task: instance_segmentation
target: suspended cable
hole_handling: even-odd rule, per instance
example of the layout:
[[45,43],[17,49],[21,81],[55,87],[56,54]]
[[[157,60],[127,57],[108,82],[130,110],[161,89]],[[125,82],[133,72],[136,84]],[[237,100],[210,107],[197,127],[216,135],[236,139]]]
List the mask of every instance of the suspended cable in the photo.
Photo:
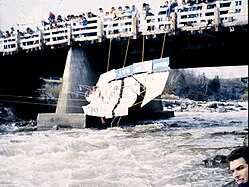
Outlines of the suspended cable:
[[145,35],[143,35],[143,40],[142,53],[142,63],[144,60],[144,47],[145,39]]
[[[10,95],[0,94],[0,97],[5,97],[18,98],[33,99],[43,99],[45,98],[41,96],[41,97],[26,96],[22,96]],[[77,101],[81,101],[84,99],[71,99],[67,98],[69,99],[65,99],[51,98],[47,98],[45,99],[60,100],[68,100]],[[75,93],[67,93],[70,94],[77,94]]]
[[[43,103],[29,102],[20,101],[6,100],[0,100],[0,102],[16,103],[22,104],[26,104],[39,105],[46,105],[53,106],[57,106],[57,104],[53,104]],[[83,108],[80,106],[74,106],[64,105],[65,107],[70,108]]]
[[161,55],[161,59],[163,57],[164,47],[166,38],[166,34],[167,34],[165,31],[164,38],[162,48]]
[[140,101],[138,102],[133,104],[132,107],[142,103],[144,101]]
[[120,116],[118,122],[117,123],[117,127],[119,127],[120,119],[121,121],[122,116]]
[[25,104],[41,105],[46,105],[55,106],[58,104],[54,104],[42,103],[28,102],[20,101],[6,100],[0,100],[0,102],[16,103]]
[[108,57],[107,70],[108,72],[109,68],[110,59],[111,45],[112,39],[110,39],[109,50]]
[[116,117],[114,117],[111,123],[111,127],[113,127],[113,122],[115,121]]
[[130,41],[130,37],[129,36],[128,41],[126,51],[124,62],[123,67],[125,67],[127,56],[129,45]]

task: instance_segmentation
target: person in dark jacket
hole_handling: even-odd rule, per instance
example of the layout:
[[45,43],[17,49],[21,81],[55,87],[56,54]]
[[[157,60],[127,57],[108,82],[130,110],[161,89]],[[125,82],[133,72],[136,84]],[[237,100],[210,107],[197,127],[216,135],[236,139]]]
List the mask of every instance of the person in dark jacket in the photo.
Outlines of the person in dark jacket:
[[230,170],[234,179],[238,184],[238,187],[248,187],[248,147],[246,146],[242,146],[240,147],[235,149],[227,156],[227,160],[229,164]]

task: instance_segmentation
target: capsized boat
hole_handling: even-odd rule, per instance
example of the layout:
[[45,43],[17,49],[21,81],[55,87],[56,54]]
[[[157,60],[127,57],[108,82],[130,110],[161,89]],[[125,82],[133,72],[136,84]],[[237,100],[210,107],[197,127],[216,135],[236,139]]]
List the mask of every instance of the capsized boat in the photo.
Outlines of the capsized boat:
[[116,117],[129,116],[129,112],[132,107],[139,105],[140,109],[143,107],[162,93],[168,78],[169,72],[169,57],[165,58],[161,58],[137,63],[118,69],[114,69],[104,73],[100,75],[99,79],[96,85],[92,87],[85,92],[85,97],[89,104],[82,107],[85,114],[91,116],[100,117],[103,123],[105,122],[104,119],[115,119]]

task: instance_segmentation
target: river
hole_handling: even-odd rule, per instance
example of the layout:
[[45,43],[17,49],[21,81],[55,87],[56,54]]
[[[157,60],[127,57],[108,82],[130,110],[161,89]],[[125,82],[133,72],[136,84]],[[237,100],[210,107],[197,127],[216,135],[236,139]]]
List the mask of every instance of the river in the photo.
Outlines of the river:
[[[243,145],[244,138],[248,132],[248,110],[233,110],[226,112],[218,112],[207,110],[193,110],[191,111],[175,112],[175,117],[165,120],[159,120],[149,124],[143,125],[137,125],[133,127],[115,127],[101,130],[93,129],[63,129],[59,130],[4,133],[0,135],[0,187],[11,187],[90,187],[184,187],[220,187],[232,180],[231,175],[228,170],[227,166],[205,166],[203,160],[214,157],[217,155],[227,155],[234,147]],[[248,108],[247,102],[242,103],[244,104]]]

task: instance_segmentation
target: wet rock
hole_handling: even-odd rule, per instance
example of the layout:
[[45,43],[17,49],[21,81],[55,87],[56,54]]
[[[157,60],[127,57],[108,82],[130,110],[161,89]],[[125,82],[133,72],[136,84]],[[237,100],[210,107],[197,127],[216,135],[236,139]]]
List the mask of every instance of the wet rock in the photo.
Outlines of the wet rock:
[[18,119],[14,114],[14,110],[11,108],[5,107],[1,107],[0,116],[0,122],[13,122],[17,120]]
[[238,104],[234,104],[235,107],[244,107],[242,105]]
[[218,104],[216,103],[210,103],[208,106],[208,108],[218,108]]
[[227,112],[227,109],[224,107],[220,107],[222,108],[217,108],[217,112],[222,113]]
[[26,120],[22,120],[12,123],[15,125],[13,126],[20,127],[33,127],[37,125],[37,122],[34,120],[24,121]]
[[248,135],[244,138],[243,145],[248,147]]
[[227,159],[226,161],[227,156],[221,155],[217,155],[213,158],[208,158],[204,160],[203,160],[205,167],[223,167],[227,166]]
[[237,187],[239,185],[234,181],[232,181],[222,186],[223,187]]
[[247,108],[243,107],[241,107],[240,110],[247,110]]
[[0,133],[11,132],[31,131],[32,131],[36,130],[37,124],[36,120],[24,120],[19,118],[15,115],[16,111],[13,108],[5,106],[2,104],[0,104]]

